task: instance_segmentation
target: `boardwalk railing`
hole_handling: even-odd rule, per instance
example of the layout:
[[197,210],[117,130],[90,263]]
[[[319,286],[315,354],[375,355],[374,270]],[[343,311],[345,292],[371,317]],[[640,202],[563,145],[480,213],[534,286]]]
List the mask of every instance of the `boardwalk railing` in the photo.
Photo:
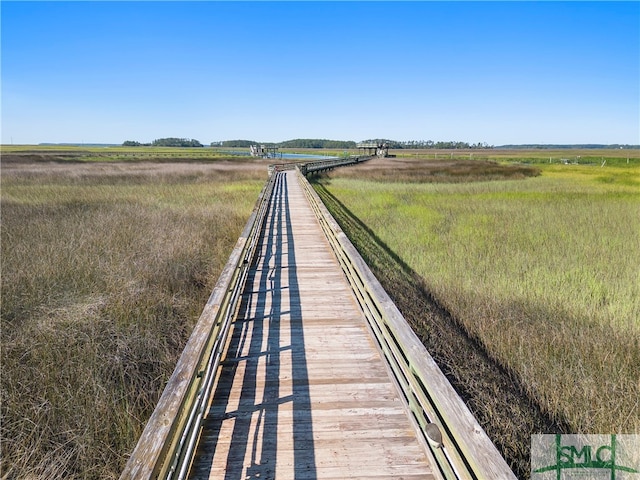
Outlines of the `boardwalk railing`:
[[492,442],[455,391],[395,305],[306,179],[301,177],[301,183],[332,248],[335,253],[363,311],[372,332],[391,369],[425,441],[429,446],[445,478],[484,479],[515,479],[515,476]]
[[311,162],[299,163],[290,163],[269,165],[269,175],[276,171],[288,170],[296,168],[305,176],[309,174],[322,172],[328,170],[339,167],[352,165],[364,162],[375,157],[372,156],[362,156],[352,155],[348,157],[335,158]]
[[133,452],[119,479],[181,479],[185,477],[208,400],[208,395],[214,380],[231,321],[236,312],[249,266],[254,253],[275,181],[274,175],[265,184],[252,213],[203,311],[168,383]]
[[[497,479],[515,479],[514,475],[491,441],[453,389],[422,344],[305,178],[309,164],[287,164],[270,167],[270,173],[297,167],[308,199],[353,289],[371,330],[392,371],[426,445],[430,447],[444,478]],[[271,175],[257,201],[253,211],[202,313],[169,381],[119,480],[138,479],[183,479],[187,472],[215,377],[231,322],[236,314],[249,267],[255,251],[277,175]],[[313,161],[315,168],[334,168],[337,164],[323,166]]]

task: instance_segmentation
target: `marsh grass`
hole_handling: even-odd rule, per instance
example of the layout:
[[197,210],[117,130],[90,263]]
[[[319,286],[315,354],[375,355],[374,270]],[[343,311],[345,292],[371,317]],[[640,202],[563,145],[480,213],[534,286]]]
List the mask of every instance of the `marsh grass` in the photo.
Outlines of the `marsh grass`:
[[6,168],[3,158],[2,187],[2,436],[2,478],[117,478],[144,425],[156,403],[197,318],[246,221],[266,177],[266,169],[191,171],[158,165],[132,173],[120,165],[105,170],[73,167],[48,172],[25,164],[17,168]]
[[550,148],[540,149],[505,149],[499,148],[497,149],[458,149],[450,150],[442,149],[394,150],[393,152],[399,158],[410,158],[433,161],[452,160],[468,160],[493,161],[501,163],[508,163],[542,165],[562,165],[566,164],[601,165],[604,161],[605,165],[633,165],[638,166],[640,162],[640,149],[554,149]]
[[[505,179],[520,179],[540,175],[540,170],[532,166],[520,164],[501,164],[497,162],[488,160],[463,160],[424,161],[413,159],[396,159],[388,160],[380,165],[374,160],[369,164],[364,164],[366,168],[365,178],[378,178],[386,182],[399,183],[458,183],[474,181],[483,181]],[[363,169],[346,169],[339,174],[343,178],[363,178]]]
[[[501,368],[509,374],[525,396],[550,419],[574,433],[639,433],[640,429],[640,283],[638,259],[640,255],[640,170],[636,167],[568,166],[543,167],[541,176],[521,180],[473,181],[466,183],[424,183],[393,181],[399,175],[381,176],[379,172],[345,172],[337,170],[320,180],[319,190],[325,190],[372,232],[354,241],[364,251],[369,243],[380,242],[425,285],[425,290]],[[510,411],[494,407],[500,402],[480,405],[471,400],[491,422],[511,423]],[[443,358],[444,369],[452,368],[447,359]],[[430,335],[417,328],[418,336]],[[385,286],[394,291],[393,281]]]
[[164,162],[173,163],[177,161],[188,162],[220,161],[245,162],[251,160],[249,150],[246,148],[246,156],[230,155],[227,151],[211,148],[179,147],[142,147],[106,146],[97,147],[93,146],[57,145],[43,146],[20,145],[2,145],[3,160],[10,157],[11,161],[42,162],[73,162],[80,163],[113,162],[117,163],[158,162]]

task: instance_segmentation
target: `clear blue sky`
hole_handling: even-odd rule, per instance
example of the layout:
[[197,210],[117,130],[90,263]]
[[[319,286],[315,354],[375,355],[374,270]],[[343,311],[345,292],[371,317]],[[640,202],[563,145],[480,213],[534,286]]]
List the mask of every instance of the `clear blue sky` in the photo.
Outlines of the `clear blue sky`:
[[640,2],[184,2],[1,2],[2,143],[76,142],[121,143],[126,140],[145,142],[164,137],[192,137],[206,144],[216,140],[245,139],[276,142],[296,138],[321,138],[357,141],[372,138],[482,142],[497,145],[512,143],[640,143]]

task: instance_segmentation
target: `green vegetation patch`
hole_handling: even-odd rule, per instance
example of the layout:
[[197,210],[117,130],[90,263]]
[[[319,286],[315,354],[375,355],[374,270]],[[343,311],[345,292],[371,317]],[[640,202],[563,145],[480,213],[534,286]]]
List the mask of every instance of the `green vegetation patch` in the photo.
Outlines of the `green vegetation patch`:
[[[341,177],[356,178],[382,182],[407,183],[457,183],[475,181],[485,181],[501,179],[518,179],[537,176],[541,173],[537,167],[519,164],[503,164],[488,160],[470,160],[464,159],[450,160],[431,160],[420,158],[410,159],[389,159],[383,164],[377,167],[378,161],[374,160],[365,168],[353,168],[335,173]],[[330,178],[334,174],[329,174]]]
[[[639,398],[640,394],[640,280],[636,258],[640,258],[640,192],[636,185],[640,167],[623,165],[612,167],[563,165],[541,168],[542,175],[528,179],[457,183],[400,183],[393,172],[389,183],[377,176],[364,180],[336,169],[329,178],[320,179],[317,188],[327,198],[336,198],[331,207],[360,251],[367,252],[374,243],[388,250],[399,266],[416,274],[428,292],[507,373],[538,408],[573,432],[640,432]],[[480,405],[471,400],[480,415],[492,422],[513,426],[513,412],[492,411],[492,404]],[[392,281],[385,286],[400,300],[404,295]],[[422,339],[430,335],[418,325],[416,332]],[[344,222],[345,210],[358,222]],[[375,269],[376,257],[366,257]],[[443,369],[453,368],[445,357]],[[381,276],[389,267],[379,267]],[[367,228],[352,226],[359,222]],[[526,431],[523,440],[534,431]]]

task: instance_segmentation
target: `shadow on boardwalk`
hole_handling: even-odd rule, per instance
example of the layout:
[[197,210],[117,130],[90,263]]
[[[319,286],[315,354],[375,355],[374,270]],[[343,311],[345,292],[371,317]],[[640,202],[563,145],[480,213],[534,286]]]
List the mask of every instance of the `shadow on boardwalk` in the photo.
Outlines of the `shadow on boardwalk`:
[[[224,480],[267,479],[279,478],[276,469],[278,447],[279,411],[285,404],[293,412],[292,445],[284,448],[293,450],[293,467],[295,478],[312,480],[317,477],[313,444],[313,437],[307,367],[294,245],[287,194],[286,175],[279,175],[274,193],[278,200],[273,204],[263,227],[266,232],[254,258],[247,283],[247,288],[258,286],[257,291],[245,291],[237,318],[234,324],[226,356],[223,360],[220,377],[214,394],[215,402],[212,406],[202,432],[200,459],[206,459],[207,465],[195,464],[190,478],[208,478],[224,422],[233,422],[230,447],[228,451],[224,471]],[[284,395],[280,384],[282,360],[283,355],[290,356],[292,387],[287,389],[288,394]],[[234,378],[239,367],[243,373],[240,397],[235,410],[229,411]],[[290,344],[282,345],[290,337]],[[250,466],[245,465],[250,455]]]

